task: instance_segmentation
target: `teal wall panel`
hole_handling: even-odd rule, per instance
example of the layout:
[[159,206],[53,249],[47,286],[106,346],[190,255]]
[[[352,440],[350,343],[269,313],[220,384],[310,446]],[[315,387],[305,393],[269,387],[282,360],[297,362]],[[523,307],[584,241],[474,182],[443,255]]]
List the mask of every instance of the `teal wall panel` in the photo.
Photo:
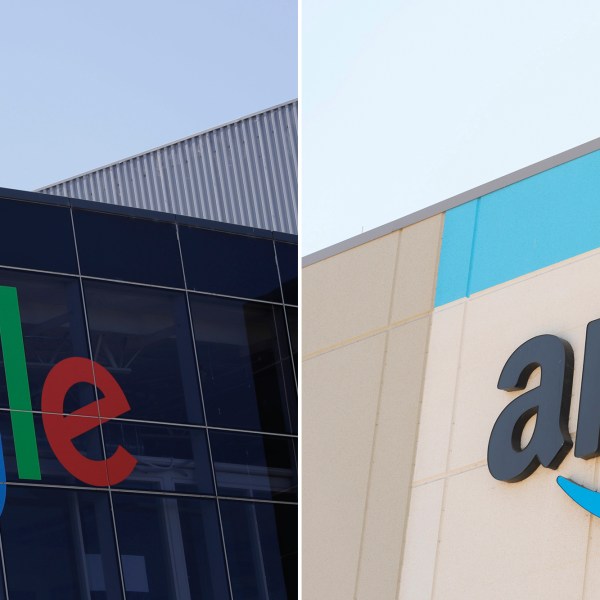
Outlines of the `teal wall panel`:
[[600,151],[596,151],[501,189],[446,212],[436,295],[436,306],[461,298],[596,248],[600,247]]
[[476,224],[477,206],[478,201],[474,200],[450,210],[445,213],[443,234],[436,290],[435,307],[468,295],[468,290],[470,271],[470,262],[472,253],[473,239]]

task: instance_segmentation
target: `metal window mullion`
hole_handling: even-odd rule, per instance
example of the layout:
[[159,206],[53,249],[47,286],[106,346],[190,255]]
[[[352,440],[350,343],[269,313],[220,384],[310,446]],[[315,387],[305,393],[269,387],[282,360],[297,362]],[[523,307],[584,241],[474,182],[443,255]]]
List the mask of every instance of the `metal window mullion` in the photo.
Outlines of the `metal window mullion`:
[[[7,574],[5,562],[2,534],[0,530],[0,560],[2,568],[4,583],[4,587],[5,593],[7,600],[10,600],[9,596],[8,587]],[[4,485],[8,485],[5,482]]]
[[[224,531],[218,493],[217,481],[213,458],[210,436],[207,432],[207,443],[213,483],[216,499],[217,511],[221,536],[224,557],[230,594],[230,598],[233,598],[233,594],[227,549],[224,536]],[[186,289],[185,293],[188,312],[189,326],[192,339],[192,343],[196,367],[197,378],[200,392],[200,396],[204,420],[207,425],[206,411],[198,358],[195,340],[194,329],[188,292],[185,272],[182,255],[181,246],[179,242],[179,230],[177,225],[177,235],[184,282]]]
[[[73,211],[71,207],[70,211],[72,227],[74,239],[80,287],[82,305],[83,309],[84,323],[87,338],[89,357],[93,361],[94,357],[92,349],[86,301],[81,272],[76,232],[74,224]],[[113,531],[117,555],[122,594],[124,600],[126,597],[126,591],[118,537],[111,489],[108,483],[108,470],[107,473],[108,494],[110,505],[110,510],[113,527]],[[92,363],[92,373],[94,381],[94,391],[98,413],[99,425],[102,448],[102,455],[106,463],[106,449],[100,415],[98,400],[98,389],[96,385],[95,371]]]
[[[298,378],[293,358],[293,353],[294,349],[290,332],[290,328],[287,316],[286,306],[284,304],[282,308],[283,311],[289,347],[291,354],[290,359],[293,369],[297,393],[298,391]],[[275,257],[282,298],[285,301],[284,295],[281,276],[279,266],[275,240],[273,242]],[[299,351],[299,348],[296,350]],[[296,353],[299,355],[299,352]]]

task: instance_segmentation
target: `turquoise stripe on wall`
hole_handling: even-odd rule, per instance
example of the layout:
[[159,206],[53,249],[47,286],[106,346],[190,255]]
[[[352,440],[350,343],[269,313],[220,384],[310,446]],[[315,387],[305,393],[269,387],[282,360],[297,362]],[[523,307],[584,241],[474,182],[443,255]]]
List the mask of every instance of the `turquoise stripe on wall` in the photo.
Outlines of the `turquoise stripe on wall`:
[[468,295],[468,289],[470,269],[470,264],[476,220],[477,206],[478,201],[474,200],[446,212],[444,219],[444,225],[436,291],[435,307]]
[[596,151],[450,210],[446,212],[438,276],[435,305],[439,306],[596,248],[600,247],[600,151]]

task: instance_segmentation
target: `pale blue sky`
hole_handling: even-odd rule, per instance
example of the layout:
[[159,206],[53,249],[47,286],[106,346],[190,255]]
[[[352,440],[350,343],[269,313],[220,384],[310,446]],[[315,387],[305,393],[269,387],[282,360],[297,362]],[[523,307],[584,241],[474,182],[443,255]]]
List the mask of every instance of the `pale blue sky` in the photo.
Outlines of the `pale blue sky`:
[[0,38],[0,187],[34,189],[297,97],[297,0],[138,0],[87,2],[80,0],[29,0],[1,3],[2,34]]
[[594,0],[502,0],[459,0],[452,2],[437,0],[327,0],[303,0],[302,65],[303,137],[303,172],[302,237],[304,255],[405,215],[557,153],[600,136],[600,3]]

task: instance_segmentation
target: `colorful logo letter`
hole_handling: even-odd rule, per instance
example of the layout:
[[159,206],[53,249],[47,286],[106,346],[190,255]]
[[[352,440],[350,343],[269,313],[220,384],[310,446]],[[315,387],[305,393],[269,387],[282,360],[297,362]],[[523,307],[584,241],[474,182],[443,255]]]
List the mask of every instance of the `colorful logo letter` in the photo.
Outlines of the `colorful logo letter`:
[[[130,406],[122,390],[114,378],[104,367],[87,358],[73,357],[57,363],[47,376],[42,393],[42,420],[49,443],[59,462],[77,479],[89,485],[98,486],[116,485],[128,477],[136,466],[137,460],[120,445],[113,455],[103,460],[92,460],[82,455],[72,443],[75,438],[128,411]],[[0,341],[2,348],[18,474],[20,479],[41,480],[39,457],[34,425],[17,294],[16,288],[0,286]],[[95,401],[64,416],[64,400],[69,389],[79,383],[93,384],[104,396]],[[4,507],[6,496],[6,471],[2,442],[0,438],[0,515]]]

